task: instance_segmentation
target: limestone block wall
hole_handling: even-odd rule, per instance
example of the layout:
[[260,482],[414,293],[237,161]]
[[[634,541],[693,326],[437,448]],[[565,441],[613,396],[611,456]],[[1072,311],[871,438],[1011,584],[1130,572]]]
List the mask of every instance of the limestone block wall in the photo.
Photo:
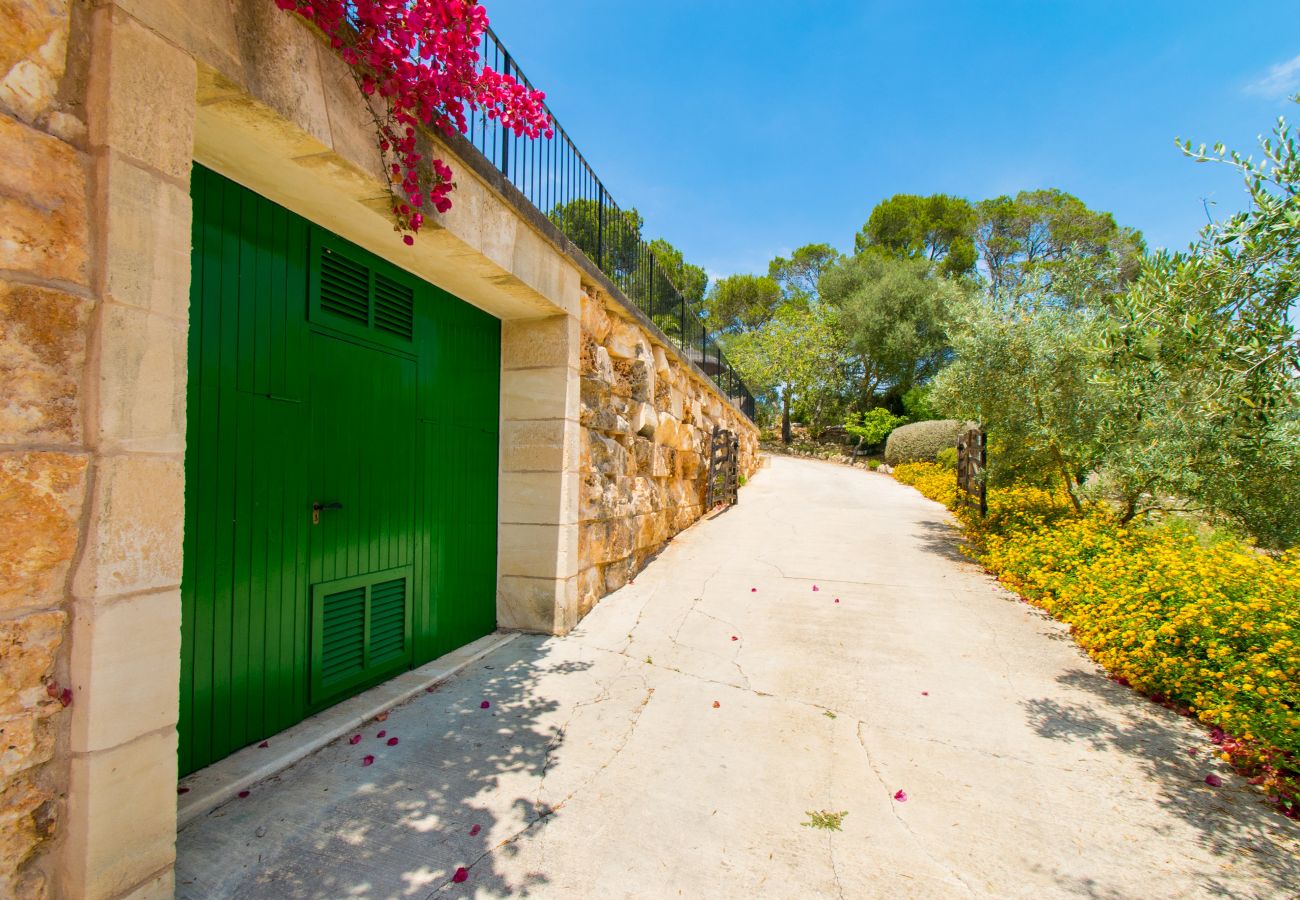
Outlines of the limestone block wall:
[[84,117],[64,89],[71,18],[67,0],[0,0],[0,897],[39,897],[49,893],[50,880],[41,852],[61,834],[68,762],[72,693],[68,693],[69,583],[90,476],[81,387],[87,356],[89,323],[94,312],[88,233],[88,183],[92,162],[86,151]]
[[757,469],[758,431],[752,423],[721,397],[716,388],[619,303],[605,299],[597,289],[586,288],[582,298],[580,358],[581,465],[579,469],[578,616],[585,615],[602,596],[624,585],[668,540],[704,515],[710,437],[715,424],[739,434],[742,472],[748,477]]

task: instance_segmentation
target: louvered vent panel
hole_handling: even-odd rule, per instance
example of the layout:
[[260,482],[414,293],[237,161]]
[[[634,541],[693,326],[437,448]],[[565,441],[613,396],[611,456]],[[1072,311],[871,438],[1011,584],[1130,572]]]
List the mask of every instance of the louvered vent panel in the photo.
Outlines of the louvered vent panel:
[[405,645],[406,621],[406,579],[402,578],[373,585],[371,592],[370,662],[372,666],[403,653]]
[[362,671],[365,667],[365,588],[359,587],[328,595],[324,598],[322,645],[320,664],[321,683],[325,686],[344,680]]
[[369,324],[369,300],[368,271],[366,267],[331,250],[325,249],[321,252],[320,269],[320,305],[322,310],[356,322],[364,326]]
[[374,311],[374,324],[376,328],[405,339],[410,340],[413,336],[413,318],[414,290],[409,286],[397,283],[377,273],[375,280]]

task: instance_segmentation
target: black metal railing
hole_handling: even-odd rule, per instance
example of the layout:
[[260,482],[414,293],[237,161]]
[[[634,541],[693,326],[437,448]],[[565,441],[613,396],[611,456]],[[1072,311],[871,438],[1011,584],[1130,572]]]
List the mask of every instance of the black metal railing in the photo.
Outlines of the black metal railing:
[[[673,341],[685,356],[698,366],[737,407],[753,420],[756,408],[753,396],[688,301],[642,237],[640,217],[634,212],[621,209],[547,106],[555,131],[553,139],[540,141],[517,136],[477,110],[471,114],[466,139],[542,213],[556,225],[612,282]],[[481,48],[482,63],[533,88],[495,34],[487,30]]]

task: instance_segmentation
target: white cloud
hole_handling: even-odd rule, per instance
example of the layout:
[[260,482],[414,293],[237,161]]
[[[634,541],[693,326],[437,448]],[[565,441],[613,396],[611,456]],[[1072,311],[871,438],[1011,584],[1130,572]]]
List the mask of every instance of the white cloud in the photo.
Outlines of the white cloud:
[[1281,97],[1293,94],[1300,90],[1300,54],[1291,59],[1271,66],[1266,75],[1247,85],[1245,90],[1249,93],[1271,97]]

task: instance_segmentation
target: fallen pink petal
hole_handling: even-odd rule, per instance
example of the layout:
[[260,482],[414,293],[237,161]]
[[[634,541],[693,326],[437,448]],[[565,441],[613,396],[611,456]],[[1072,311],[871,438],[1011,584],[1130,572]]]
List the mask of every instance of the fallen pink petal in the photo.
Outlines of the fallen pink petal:
[[816,592],[820,590],[820,589],[817,585],[813,585],[812,587],[812,591]]
[[389,746],[394,746],[399,743],[399,739],[397,737],[393,737],[388,739],[387,744]]
[[362,760],[362,766],[365,767],[372,765],[376,758],[372,755],[365,755]]
[[1196,748],[1188,748],[1186,753],[1190,756],[1194,757],[1198,754]]
[[477,836],[481,830],[481,826],[478,824],[474,824],[471,828],[469,832],[470,836]]
[[349,743],[352,745],[356,745],[360,743],[362,739],[362,734],[356,734],[349,739]]
[[380,730],[375,737],[378,739],[383,739],[387,734],[386,730]]
[[189,792],[191,789],[188,787],[177,787],[177,795],[182,795]]
[[907,794],[903,790],[899,789],[893,796],[893,799],[898,802],[906,802],[908,798]]
[[928,696],[930,692],[926,691],[922,691],[921,694],[923,696]]
[[757,592],[757,588],[756,587],[752,587],[751,590],[751,592]]
[[246,798],[251,795],[249,790],[243,790],[238,793],[237,797],[241,798]]
[[260,748],[268,748],[269,746],[269,741],[263,741],[257,746]]
[[733,635],[732,637],[731,635],[731,641],[738,641],[738,636]]
[[485,700],[480,703],[480,709],[488,709],[491,705],[489,701]]
[[464,867],[458,867],[453,875],[452,880],[455,883],[464,883],[468,878],[468,870]]
[[1222,779],[1218,776],[1214,774],[1210,774],[1205,777],[1204,782],[1211,787],[1221,787],[1223,783]]

